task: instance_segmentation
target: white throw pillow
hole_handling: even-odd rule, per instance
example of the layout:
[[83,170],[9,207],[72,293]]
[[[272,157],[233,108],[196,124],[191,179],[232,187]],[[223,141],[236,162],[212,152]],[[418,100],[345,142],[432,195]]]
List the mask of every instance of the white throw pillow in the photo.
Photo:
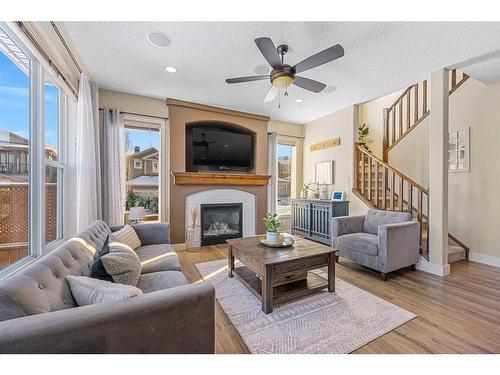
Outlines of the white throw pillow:
[[65,278],[69,283],[72,294],[78,306],[82,306],[107,302],[114,302],[124,300],[128,298],[138,296],[144,294],[141,290],[133,286],[114,283],[108,281],[82,276],[76,276],[70,275]]
[[111,241],[113,241],[122,243],[127,245],[134,250],[142,245],[136,232],[133,227],[127,224],[121,229],[117,231],[112,233]]

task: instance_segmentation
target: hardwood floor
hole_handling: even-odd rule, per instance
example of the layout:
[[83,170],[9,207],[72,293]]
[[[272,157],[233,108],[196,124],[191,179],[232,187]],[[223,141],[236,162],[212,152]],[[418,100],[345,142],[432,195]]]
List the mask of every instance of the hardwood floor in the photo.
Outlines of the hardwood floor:
[[[354,353],[500,353],[500,268],[488,266],[473,262],[459,261],[451,265],[451,274],[443,278],[419,271],[402,270],[390,274],[386,283],[380,280],[377,273],[349,262],[341,258],[337,266],[337,277],[375,295],[419,315],[418,317],[355,351]],[[217,303],[216,316],[216,353],[248,353],[248,350],[222,308]],[[226,259],[226,245],[203,247],[198,252],[178,251],[184,273],[191,283],[202,279],[194,264],[220,259]]]

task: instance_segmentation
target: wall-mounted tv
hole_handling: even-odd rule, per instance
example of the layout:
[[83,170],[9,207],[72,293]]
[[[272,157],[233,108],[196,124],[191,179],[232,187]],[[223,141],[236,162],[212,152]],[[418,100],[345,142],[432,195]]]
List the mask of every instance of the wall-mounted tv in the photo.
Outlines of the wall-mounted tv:
[[188,125],[186,129],[186,171],[242,171],[249,172],[253,167],[253,133],[227,125],[206,123],[201,124]]

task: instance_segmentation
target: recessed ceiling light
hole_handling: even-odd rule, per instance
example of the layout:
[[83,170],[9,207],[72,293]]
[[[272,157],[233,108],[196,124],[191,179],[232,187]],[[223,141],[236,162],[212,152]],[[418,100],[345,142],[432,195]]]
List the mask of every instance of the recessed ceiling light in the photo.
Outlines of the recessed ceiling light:
[[167,36],[163,33],[158,31],[154,31],[154,32],[149,33],[147,37],[150,43],[158,47],[164,47],[168,46],[169,42],[169,40]]
[[167,68],[166,66],[166,71],[170,73],[174,73],[178,70],[174,67],[168,66]]
[[302,103],[303,101],[303,99],[299,98],[294,101],[297,103]]

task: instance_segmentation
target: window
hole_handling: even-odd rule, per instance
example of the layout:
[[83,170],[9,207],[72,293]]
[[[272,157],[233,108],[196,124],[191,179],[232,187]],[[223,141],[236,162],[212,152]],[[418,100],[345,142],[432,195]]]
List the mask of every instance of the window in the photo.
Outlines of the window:
[[[0,274],[8,272],[22,263],[46,252],[45,244],[52,243],[63,237],[62,222],[64,167],[61,141],[65,124],[64,117],[65,94],[57,85],[50,73],[18,39],[4,23],[0,23],[0,203]],[[42,109],[38,103],[43,103]]]
[[278,174],[277,197],[277,212],[279,216],[287,216],[291,215],[291,198],[295,196],[295,163],[294,159],[295,151],[295,146],[287,144],[278,143]]
[[150,160],[159,154],[160,128],[152,128],[150,124],[144,124],[143,128],[139,122],[134,121],[133,126],[127,125],[127,120],[125,117],[127,158],[126,167],[126,173],[127,195],[125,205],[126,212],[132,206],[141,206],[145,208],[146,214],[145,220],[158,220],[159,210],[159,187],[158,162]]

